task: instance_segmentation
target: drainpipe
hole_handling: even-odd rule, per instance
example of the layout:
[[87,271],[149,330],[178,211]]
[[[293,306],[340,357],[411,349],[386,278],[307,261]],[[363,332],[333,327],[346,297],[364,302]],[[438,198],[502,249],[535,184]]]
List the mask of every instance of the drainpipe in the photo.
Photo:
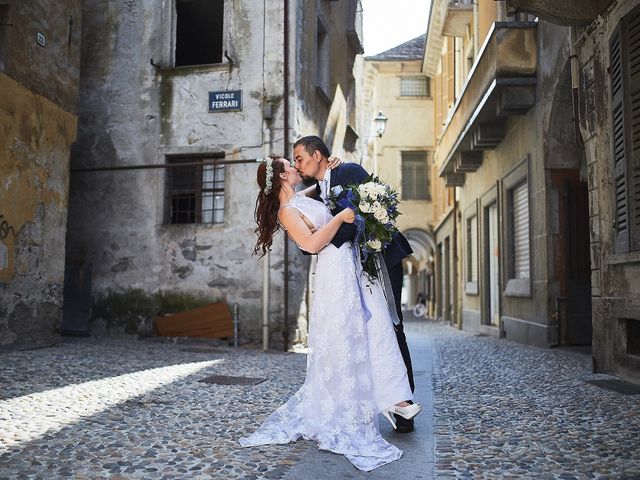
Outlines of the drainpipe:
[[[283,17],[284,22],[283,29],[283,39],[284,43],[283,48],[283,73],[284,77],[283,86],[283,103],[284,109],[283,114],[284,118],[283,155],[288,156],[289,152],[289,49],[289,0],[284,0]],[[289,341],[289,286],[288,265],[289,261],[288,240],[286,233],[283,237],[284,246],[283,261],[284,278],[283,293],[284,313],[283,330],[282,334],[283,338],[283,350],[287,352]]]
[[577,41],[577,36],[576,27],[571,27],[570,32],[570,63],[572,91],[573,107],[573,115],[575,135],[577,144],[581,147],[584,146],[580,128],[579,99],[579,67],[575,44]]
[[453,281],[453,305],[452,320],[457,328],[462,329],[461,308],[461,297],[459,294],[459,282],[461,277],[459,274],[460,267],[459,263],[458,246],[458,228],[459,206],[459,202],[457,196],[457,187],[453,187],[454,191],[453,229],[452,238],[452,252],[454,269],[452,269]]
[[[263,297],[262,301],[263,303],[262,320],[263,350],[268,350],[269,346],[269,333],[270,327],[269,322],[270,279],[270,254],[268,251],[263,258]],[[266,137],[265,146],[264,148],[265,158],[272,153],[273,130],[271,122],[267,125],[265,121],[265,127],[263,131]]]
[[[262,345],[265,352],[269,347],[269,311],[270,289],[270,254],[268,250],[263,258],[263,262],[262,266],[263,270],[262,323]],[[263,104],[263,147],[264,157],[266,158],[272,153],[273,147],[273,119],[271,115],[265,115],[265,109]],[[263,68],[262,72],[263,78],[263,103],[266,98],[265,85],[265,77],[266,65],[265,60],[266,56],[263,54]],[[263,52],[265,51],[266,45],[266,15],[264,15],[263,22]],[[263,11],[266,11],[266,0],[263,0]]]
[[268,251],[263,258],[263,307],[262,315],[263,321],[262,325],[263,333],[263,350],[268,350],[269,346],[269,300],[270,280],[269,276],[270,262],[270,254]]

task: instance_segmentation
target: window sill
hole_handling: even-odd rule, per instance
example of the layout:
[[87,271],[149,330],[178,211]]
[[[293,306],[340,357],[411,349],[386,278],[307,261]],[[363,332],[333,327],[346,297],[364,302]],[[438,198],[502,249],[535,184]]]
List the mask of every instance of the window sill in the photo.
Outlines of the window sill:
[[509,279],[506,287],[504,293],[505,296],[515,297],[530,298],[531,296],[531,284],[530,279]]
[[433,100],[433,97],[429,95],[423,96],[406,96],[400,95],[396,97],[396,100],[402,101],[405,100]]
[[477,296],[479,293],[478,282],[467,282],[466,285],[465,290],[465,294]]
[[157,69],[161,74],[169,76],[180,76],[193,73],[202,73],[216,71],[225,71],[229,70],[229,63],[217,63],[215,64],[192,65],[180,66],[163,66]]
[[640,251],[634,251],[630,252],[617,254],[612,254],[607,256],[607,264],[611,265],[620,264],[627,264],[640,263]]
[[181,228],[196,229],[194,228],[203,229],[223,229],[226,227],[226,223],[217,223],[213,224],[209,223],[163,223],[162,227],[166,228],[177,229]]

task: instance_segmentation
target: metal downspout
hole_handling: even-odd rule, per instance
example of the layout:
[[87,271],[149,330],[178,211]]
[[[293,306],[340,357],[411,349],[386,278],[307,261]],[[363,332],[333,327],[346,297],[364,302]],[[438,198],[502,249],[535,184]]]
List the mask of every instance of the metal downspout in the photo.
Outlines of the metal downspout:
[[[289,0],[284,0],[283,18],[284,22],[283,29],[283,52],[284,56],[283,63],[283,94],[284,118],[283,155],[289,157]],[[288,265],[289,261],[288,238],[286,234],[283,237],[284,246],[283,261],[284,264],[283,269],[284,275],[283,294],[284,312],[282,337],[283,335],[283,351],[288,351],[289,338],[289,276]]]

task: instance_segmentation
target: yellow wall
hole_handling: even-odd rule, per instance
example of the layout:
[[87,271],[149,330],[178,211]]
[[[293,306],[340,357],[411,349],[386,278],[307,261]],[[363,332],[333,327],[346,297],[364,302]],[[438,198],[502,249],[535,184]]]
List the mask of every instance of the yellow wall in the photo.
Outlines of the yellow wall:
[[70,147],[76,136],[77,117],[65,111],[47,99],[28,90],[4,74],[0,73],[0,170],[0,213],[4,234],[0,234],[0,239],[7,251],[8,266],[0,270],[0,282],[9,282],[16,273],[27,274],[30,267],[28,263],[16,264],[14,240],[14,231],[17,235],[24,225],[35,220],[39,208],[44,209],[45,222],[42,226],[42,237],[32,240],[41,253],[42,279],[49,283],[62,283],[64,276],[64,236],[68,196],[69,166]]
[[491,0],[478,0],[478,48],[481,48],[482,45],[493,24],[498,18],[498,2]]
[[[400,97],[400,78],[404,75],[421,75],[421,60],[401,62],[397,61],[375,62],[367,61],[368,85],[370,100],[367,110],[370,117],[375,112],[382,111],[388,119],[386,130],[382,138],[370,137],[368,161],[363,165],[370,171],[375,171],[381,179],[392,185],[401,191],[401,151],[428,151],[429,168],[432,164],[432,151],[434,146],[433,127],[433,101],[431,97]],[[398,225],[401,230],[416,228],[427,230],[432,217],[431,201],[418,201],[402,200],[400,207],[401,215],[398,219]],[[433,83],[431,87],[433,95]]]

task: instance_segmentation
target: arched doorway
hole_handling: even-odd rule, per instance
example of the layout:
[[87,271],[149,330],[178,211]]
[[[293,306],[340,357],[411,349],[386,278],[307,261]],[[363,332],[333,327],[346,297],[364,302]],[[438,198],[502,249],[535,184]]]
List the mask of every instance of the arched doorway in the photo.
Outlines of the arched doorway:
[[403,295],[402,302],[405,308],[411,308],[416,302],[418,294],[421,293],[425,295],[427,300],[427,314],[432,317],[435,306],[435,242],[432,234],[425,230],[414,228],[403,232],[412,247],[413,254],[406,258],[403,263],[405,273]]

